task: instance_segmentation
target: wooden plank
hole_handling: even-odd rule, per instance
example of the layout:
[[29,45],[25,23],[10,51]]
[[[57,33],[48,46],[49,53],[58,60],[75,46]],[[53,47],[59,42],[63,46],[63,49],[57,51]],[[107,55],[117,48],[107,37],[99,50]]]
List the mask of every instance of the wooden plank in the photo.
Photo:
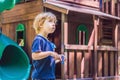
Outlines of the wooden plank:
[[17,22],[27,20],[34,19],[36,15],[40,13],[41,12],[37,12],[33,13],[24,15],[18,16],[7,18],[3,18],[2,24],[9,23]]
[[102,39],[102,30],[103,24],[102,19],[100,19],[100,23],[98,29],[99,33],[97,34],[99,35],[98,38],[99,42],[98,43],[100,46],[102,44],[100,40]]
[[109,11],[108,6],[108,2],[110,1],[106,0],[106,11],[105,12],[109,14],[109,12],[108,9]]
[[104,51],[118,51],[118,49],[114,47],[110,46],[97,46],[97,50]]
[[52,2],[45,2],[43,5],[44,7],[49,8],[56,11],[66,14],[68,14],[69,11],[67,11],[69,10],[61,7],[56,6],[55,7],[53,2]]
[[64,43],[65,45],[68,44],[68,23],[66,23],[68,22],[64,23]]
[[[5,17],[10,17],[22,15],[36,12],[36,11],[40,12],[38,11],[43,11],[43,4],[42,0],[36,0],[34,1],[20,4],[18,4],[12,9],[8,11],[3,12],[2,15]],[[16,15],[16,13],[17,13],[17,14]]]
[[82,52],[77,52],[76,58],[77,56],[76,60],[77,64],[76,62],[77,68],[76,70],[77,72],[76,76],[77,75],[76,77],[78,78],[81,78],[81,66],[82,56]]
[[[4,35],[9,36],[9,24],[5,24],[7,25],[2,25],[2,33],[4,33]],[[4,26],[4,27],[3,28],[3,26]]]
[[81,78],[84,78],[84,76],[85,72],[84,74],[85,69],[84,64],[85,66],[84,55],[85,54],[82,54],[82,58],[81,65]]
[[80,1],[76,0],[75,2],[81,5],[89,6],[90,7],[99,8],[99,2],[97,1],[91,0],[93,1],[86,0],[82,0]]
[[111,58],[109,60],[110,64],[109,62],[110,72],[110,76],[114,76],[115,75],[114,71],[115,72],[114,68],[115,64],[114,58],[115,60],[114,53],[115,52],[110,52],[109,56],[110,54],[109,58]]
[[[64,54],[65,47],[64,46],[66,44],[66,42],[64,43],[64,38],[65,38],[65,35],[67,36],[66,34],[64,34],[64,31],[65,31],[64,29],[66,28],[65,24],[64,23],[67,22],[67,17],[66,14],[63,13],[61,13],[61,20],[63,21],[61,22],[61,54]],[[65,67],[64,64],[61,64],[61,77],[62,77],[62,79],[65,79],[65,73],[64,73],[65,71],[64,70],[65,70]],[[66,29],[66,30],[68,30]]]
[[76,4],[74,3],[81,5],[92,7],[97,8],[99,8],[99,2],[94,0],[88,1],[90,0],[60,0],[62,1],[71,2],[72,4]]
[[74,72],[75,68],[74,65],[75,63],[74,62],[75,58],[74,60],[75,55],[74,51],[70,51],[72,52],[69,52],[69,78],[72,79],[74,78]]
[[94,33],[94,29],[93,28],[92,33],[88,42],[88,46],[89,46],[93,45],[95,32]]
[[102,0],[102,12],[106,12],[105,11],[104,5],[105,7],[104,2],[103,0]]
[[118,48],[118,28],[119,24],[117,23],[116,22],[115,31],[115,47]]
[[79,33],[79,40],[78,38],[79,42],[79,45],[82,45],[82,42],[81,44],[82,40],[81,41],[82,37],[82,34],[80,30]]
[[[31,50],[30,50],[32,45],[32,41],[33,41],[36,34],[35,31],[32,26],[33,22],[33,20],[29,20],[25,22],[26,34],[26,44],[25,48],[27,49],[29,57],[30,56],[31,56]],[[29,35],[31,36],[28,36]],[[30,57],[30,58],[31,58],[32,57]]]
[[118,76],[118,52],[115,52],[115,76]]
[[104,76],[108,76],[108,52],[106,50],[104,53]]
[[111,14],[115,16],[115,0],[111,0]]
[[84,71],[85,75],[84,76],[85,78],[89,78],[89,72],[90,66],[89,66],[90,64],[90,60],[91,54],[89,50],[88,52],[84,51],[84,60],[85,58],[84,65],[84,69],[85,67]]
[[[91,50],[93,50],[93,46],[80,45],[71,45],[67,44],[69,45],[65,45],[65,49],[72,50],[88,50],[88,48]],[[114,47],[110,46],[97,46],[97,50],[104,51],[118,51],[118,49]]]
[[91,50],[93,50],[93,46],[81,45],[71,45],[67,44],[69,45],[65,45],[65,49],[76,50],[88,50],[88,48]]
[[15,41],[16,35],[16,29],[17,25],[13,24],[8,24],[10,25],[9,28],[9,37],[13,40]]
[[97,77],[97,40],[98,32],[98,28],[97,30],[98,25],[99,21],[98,23],[99,20],[97,16],[93,15],[94,25],[95,34],[94,37],[95,35],[94,40],[94,47],[93,45],[94,49],[94,64],[93,68],[94,68],[93,74],[93,78],[96,79]]
[[68,69],[69,63],[68,65],[69,61],[68,63],[69,56],[68,58],[68,52],[64,52],[66,59],[67,59],[64,64],[64,73],[65,79],[68,79],[68,73],[69,75],[68,71]]
[[[115,46],[118,50],[118,28],[119,24],[117,23],[116,22],[115,33]],[[118,52],[116,52],[115,55],[115,76],[118,76]]]
[[102,70],[103,68],[102,69],[103,63],[102,64],[103,59],[102,56],[102,52],[99,51],[98,54],[98,77],[102,77]]

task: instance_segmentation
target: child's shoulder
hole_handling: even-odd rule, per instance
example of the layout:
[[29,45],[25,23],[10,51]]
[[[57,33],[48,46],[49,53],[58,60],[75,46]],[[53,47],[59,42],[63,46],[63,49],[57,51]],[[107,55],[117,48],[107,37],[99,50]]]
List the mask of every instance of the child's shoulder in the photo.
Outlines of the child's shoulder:
[[35,40],[46,41],[48,40],[43,37],[44,36],[39,35],[36,35],[34,39]]

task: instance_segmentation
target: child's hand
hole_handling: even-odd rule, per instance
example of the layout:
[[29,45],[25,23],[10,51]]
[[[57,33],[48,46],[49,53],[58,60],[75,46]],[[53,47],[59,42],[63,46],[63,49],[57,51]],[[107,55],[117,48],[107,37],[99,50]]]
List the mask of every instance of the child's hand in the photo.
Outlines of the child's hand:
[[61,59],[60,55],[58,53],[54,52],[52,52],[51,55],[52,56],[56,59],[54,60]]

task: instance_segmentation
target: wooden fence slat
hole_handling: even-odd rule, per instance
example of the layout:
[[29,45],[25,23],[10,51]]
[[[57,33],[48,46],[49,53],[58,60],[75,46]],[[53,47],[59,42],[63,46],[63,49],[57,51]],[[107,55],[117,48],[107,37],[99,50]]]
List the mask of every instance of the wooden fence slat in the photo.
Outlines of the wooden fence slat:
[[98,77],[102,77],[102,68],[103,70],[102,65],[103,65],[102,62],[103,58],[102,57],[102,52],[98,52]]
[[70,51],[72,52],[69,52],[69,78],[72,79],[73,79],[74,75],[74,63],[75,65],[74,60],[74,55],[75,57],[74,51]]
[[108,76],[108,52],[106,50],[104,53],[104,76]]
[[82,52],[77,52],[77,56],[76,54],[77,58],[76,56],[77,61],[76,59],[77,71],[76,69],[77,73],[76,75],[78,75],[75,77],[80,78],[81,78],[81,64],[82,56]]
[[65,79],[68,79],[68,52],[64,52],[66,59],[67,59],[65,63],[64,64],[64,73]]
[[[81,67],[81,78],[84,78],[84,56],[82,56]],[[84,55],[83,53],[82,55]]]
[[84,63],[85,67],[84,65],[85,69],[85,76],[83,77],[88,78],[89,76],[89,72],[90,66],[89,68],[90,60],[90,52],[89,54],[90,50],[89,52],[84,52],[84,56],[85,60]]
[[114,52],[110,52],[110,60],[109,58],[110,62],[110,65],[109,63],[110,69],[110,76],[114,76],[114,70],[115,72],[114,67],[115,63],[114,62]]

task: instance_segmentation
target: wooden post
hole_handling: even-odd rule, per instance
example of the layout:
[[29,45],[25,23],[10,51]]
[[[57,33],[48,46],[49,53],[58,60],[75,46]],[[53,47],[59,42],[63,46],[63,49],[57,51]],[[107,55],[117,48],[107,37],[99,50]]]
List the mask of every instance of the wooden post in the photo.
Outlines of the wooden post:
[[117,12],[118,10],[117,16],[120,17],[120,4],[119,0],[117,0]]
[[109,13],[108,4],[108,2],[110,1],[106,0],[106,13]]
[[102,77],[102,72],[103,66],[102,68],[103,64],[102,62],[103,60],[102,55],[102,51],[100,52],[99,50],[98,55],[98,77]]
[[103,56],[104,60],[104,66],[103,64],[104,68],[103,66],[104,72],[104,76],[108,76],[108,51],[104,51],[103,55],[104,53],[104,58]]
[[[65,47],[68,43],[68,23],[66,21],[64,24],[64,45]],[[67,59],[66,62],[64,64],[64,72],[62,72],[62,75],[64,79],[68,78],[68,66],[67,68],[68,64],[68,60]],[[65,52],[64,53],[65,57],[68,59],[68,51],[67,51]],[[63,76],[63,74],[64,74],[64,75]]]
[[[62,13],[61,14],[61,20],[62,18],[61,27],[61,53],[64,54],[64,43],[65,45],[67,42],[65,39],[65,43],[64,42],[64,38],[67,39],[65,38],[66,36],[64,34],[64,30],[65,26],[64,28],[64,22],[67,22],[67,18],[66,14]],[[66,76],[65,72],[64,67],[65,69],[64,64],[61,64],[61,78],[64,79],[65,79],[65,74]]]
[[115,16],[115,0],[111,0],[111,14]]
[[[115,46],[118,50],[118,27],[119,25],[117,21],[115,29]],[[115,55],[115,67],[116,65],[115,70],[115,74],[117,77],[118,73],[118,52],[116,52]]]
[[98,34],[97,31],[98,33],[97,27],[99,23],[99,20],[97,16],[93,15],[94,25],[95,36],[94,39],[94,63],[93,68],[94,66],[93,70],[94,68],[93,75],[93,79],[96,80],[97,76],[97,38]]
[[110,64],[109,62],[110,70],[110,76],[114,76],[114,72],[115,72],[114,68],[115,62],[114,64],[115,60],[114,62],[114,56],[115,52],[111,51],[109,54],[110,56],[109,55],[110,60],[109,58],[110,62],[109,60]]
[[77,60],[76,64],[77,62],[77,67],[76,72],[77,70],[77,76],[75,77],[80,78],[81,78],[81,68],[82,56],[82,51],[78,51],[80,52],[77,52],[76,57],[77,55],[76,59],[77,57],[76,62]]
[[105,7],[104,2],[105,4],[104,0],[102,0],[102,11],[105,12],[105,10],[104,5]]

